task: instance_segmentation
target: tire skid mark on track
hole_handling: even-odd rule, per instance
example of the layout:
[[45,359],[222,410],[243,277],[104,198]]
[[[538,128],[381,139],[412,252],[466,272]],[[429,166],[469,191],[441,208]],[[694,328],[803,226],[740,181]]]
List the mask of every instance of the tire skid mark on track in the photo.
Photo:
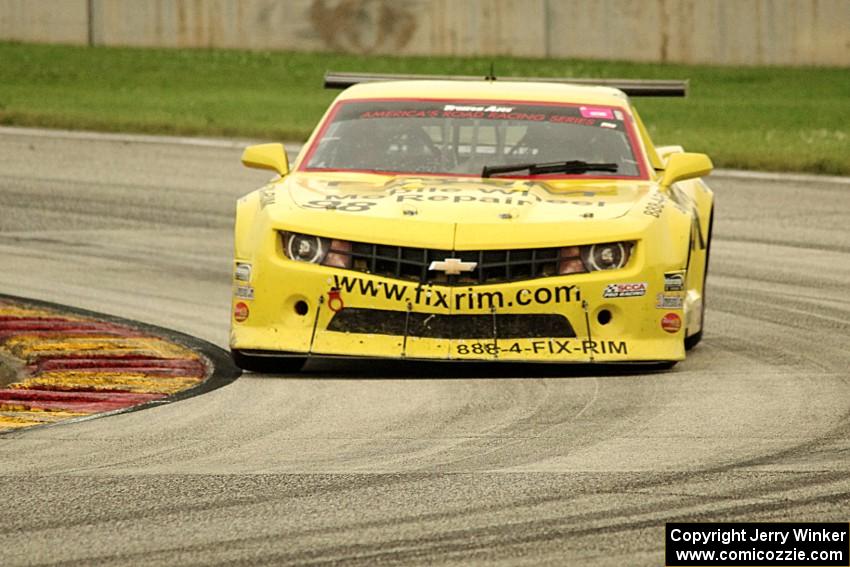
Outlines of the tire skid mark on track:
[[[314,550],[302,553],[279,553],[262,555],[261,561],[279,564],[330,565],[355,562],[369,564],[383,560],[402,563],[406,561],[420,560],[435,556],[449,557],[462,551],[465,557],[470,551],[499,550],[504,557],[504,548],[533,544],[573,540],[578,538],[595,539],[603,534],[614,535],[653,528],[661,530],[666,522],[695,521],[701,518],[701,514],[685,513],[660,519],[626,521],[598,528],[574,528],[572,521],[525,525],[512,523],[496,525],[486,529],[466,530],[430,537],[418,537],[409,539],[384,541],[380,545],[340,546]],[[850,502],[850,493],[842,493],[833,497],[829,495],[810,497],[797,501],[786,501],[767,504],[737,505],[712,511],[711,518],[719,514],[730,519],[751,517],[756,514],[787,507],[804,506],[825,502],[834,503],[842,501]],[[252,542],[257,544],[270,538]],[[229,562],[215,565],[233,564]]]
[[[232,497],[225,492],[231,475],[203,475],[208,481],[204,488],[196,491],[196,501],[179,505],[179,509],[195,514],[206,511],[223,510],[235,510],[240,507],[265,504],[271,500],[299,500],[327,494],[339,495],[345,492],[392,486],[410,486],[427,477],[425,473],[406,473],[402,475],[352,474],[348,475],[311,475],[314,479],[313,486],[304,486],[298,475],[277,480],[263,495]],[[47,531],[71,527],[85,527],[144,518],[158,520],[174,514],[175,503],[167,502],[151,508],[129,512],[125,511],[123,515],[104,511],[104,517],[98,520],[72,521],[51,517],[45,522],[28,524],[22,522],[20,518],[10,518],[16,522],[10,525],[17,532],[43,533]],[[75,471],[67,471],[67,474],[45,475],[32,478],[33,483],[43,482],[48,484],[62,478],[70,483],[79,483],[87,480]],[[149,490],[162,490],[161,484],[168,483],[168,474],[163,477],[155,477]],[[256,480],[265,480],[268,475],[253,475],[246,480],[247,484],[255,484],[258,490],[266,487],[264,482],[251,482],[252,478]],[[210,498],[210,488],[218,489],[214,501],[204,502],[203,498]]]
[[[399,547],[415,546],[416,553],[424,549],[441,554],[451,549],[464,550],[506,547],[531,543],[585,538],[595,542],[603,534],[617,534],[649,528],[662,529],[665,521],[670,521],[721,516],[731,519],[737,516],[745,518],[753,514],[779,510],[786,506],[805,506],[820,502],[836,502],[830,498],[847,499],[847,493],[834,493],[790,499],[779,494],[784,486],[765,487],[765,499],[758,494],[748,494],[746,499],[763,501],[740,503],[739,496],[690,495],[690,501],[674,507],[659,507],[653,503],[631,509],[618,510],[612,521],[583,528],[574,527],[612,519],[610,511],[564,516],[541,521],[494,523],[473,529],[445,531],[409,539],[383,541],[378,545],[324,547],[305,553],[284,553],[262,554],[262,560],[280,564],[294,562],[345,560],[349,561],[372,560],[378,557],[396,558],[402,561],[417,558],[408,554],[399,555]],[[252,537],[228,537],[196,546],[184,546],[163,548],[157,551],[165,556],[178,552],[208,550],[219,554],[240,545],[256,548],[273,541],[294,543],[321,534],[343,534],[407,523],[419,525],[428,520],[442,521],[452,514],[435,513],[426,517],[418,516],[395,518],[388,522],[364,522],[321,530],[305,530]],[[572,500],[554,497],[509,503],[502,507],[491,506],[462,512],[458,516],[496,512],[555,502],[565,504]],[[137,556],[124,553],[119,555],[104,555],[90,556],[90,560],[98,562],[114,560],[119,563]],[[735,502],[730,506],[710,507],[704,506],[705,500],[715,503]],[[817,482],[823,484],[844,480],[839,474]],[[610,490],[605,488],[595,490],[598,495]],[[174,514],[172,509],[163,515]],[[660,478],[662,484],[670,481]],[[223,563],[239,564],[229,560]],[[701,509],[694,510],[701,503]]]
[[[731,521],[773,511],[822,503],[850,502],[850,492],[841,492],[794,499],[773,499],[757,502],[741,503],[733,497],[710,499],[733,504],[697,512],[680,510],[662,517],[621,519],[604,525],[588,527],[574,527],[587,520],[566,517],[530,522],[510,522],[469,529],[453,530],[413,537],[384,540],[379,544],[357,544],[325,546],[300,552],[261,552],[248,562],[309,565],[362,563],[373,564],[379,560],[402,563],[437,555],[445,557],[454,553],[481,550],[497,550],[524,545],[560,541],[574,541],[581,537],[593,542],[603,535],[620,535],[630,532],[649,529],[661,530],[666,521],[695,521],[704,517],[723,517]],[[157,551],[164,559],[180,553],[189,553],[207,550],[219,555],[237,547],[257,549],[272,541],[294,542],[313,534],[304,533],[276,534],[271,535],[240,537],[228,537],[198,545],[186,545],[164,548]],[[119,562],[135,558],[150,558],[151,552],[142,552],[138,554],[103,555],[91,556],[92,560],[99,563],[112,561]],[[239,561],[206,562],[210,565],[239,565]],[[354,528],[359,531],[373,526],[359,524]],[[410,522],[421,523],[422,517],[413,517]],[[55,565],[73,565],[69,562],[49,563]]]
[[[842,333],[850,333],[850,325],[829,315],[820,315],[802,310],[777,309],[774,304],[760,302],[758,309],[745,316],[749,320],[763,323],[758,332],[747,336],[732,336],[719,339],[718,343],[731,352],[736,350],[747,353],[749,357],[772,367],[782,360],[793,360],[800,370],[814,369],[839,374],[850,366],[847,354],[846,339],[842,339]],[[745,300],[733,300],[714,310],[730,317],[740,319],[741,310],[753,303]]]
[[[803,472],[799,477],[779,482],[772,481],[757,488],[747,486],[746,500],[765,500],[712,508],[705,506],[705,501],[721,503],[741,500],[738,493],[717,496],[708,494],[689,495],[696,503],[688,502],[659,506],[657,501],[638,506],[618,508],[616,518],[632,518],[615,524],[577,530],[562,527],[592,523],[611,518],[610,510],[566,516],[541,523],[498,525],[489,527],[485,532],[465,533],[459,538],[465,540],[508,527],[511,531],[524,527],[530,530],[551,532],[554,528],[563,538],[663,526],[663,522],[715,516],[720,513],[726,516],[733,513],[742,516],[748,513],[768,511],[790,504],[802,506],[816,502],[831,502],[828,495],[796,499],[787,497],[788,492],[843,482],[847,478],[843,472],[835,473]],[[625,494],[689,482],[710,482],[711,478],[730,473],[736,470],[780,461],[797,453],[803,456],[817,448],[808,441],[791,448],[771,454],[702,471],[664,474],[649,482],[634,483],[626,479],[605,487],[596,487],[595,494],[614,493]],[[426,516],[396,517],[389,521],[373,523],[367,522],[320,531],[308,530],[273,536],[279,539],[296,539],[316,535],[391,526],[400,523],[420,523],[424,520],[441,520],[453,516],[488,515],[524,507],[538,507],[544,504],[560,503],[565,505],[584,495],[578,494],[565,498],[560,495],[516,501],[500,506],[483,506],[454,513],[439,512]],[[363,488],[363,484],[350,482],[353,476],[367,479],[365,486],[384,486],[386,482],[416,485],[418,480],[428,476],[424,474],[380,475],[351,475],[338,490],[347,491]],[[850,432],[850,414],[833,430],[822,437],[844,439]],[[293,494],[260,497],[250,502],[236,501],[223,507],[237,507],[265,502],[270,498],[285,500],[292,498]],[[268,537],[229,539],[220,543],[225,547],[235,541],[257,543],[265,542]],[[297,555],[290,558],[275,555],[275,561],[292,559],[301,562],[305,557]],[[545,541],[536,536],[522,538],[521,542]],[[653,515],[658,518],[647,520],[638,518],[644,515]],[[208,506],[192,506],[193,510],[211,508]],[[847,499],[848,493],[840,493],[837,497]],[[168,510],[160,513],[167,515],[174,512]],[[759,472],[751,472],[752,476],[761,476]],[[457,473],[445,476],[465,476]],[[307,497],[299,492],[298,497]],[[39,526],[39,532],[46,527]]]
[[[760,506],[767,508],[787,502],[788,498],[782,496],[783,492],[814,485],[820,486],[845,480],[840,474],[822,475],[807,474],[824,478],[816,478],[811,481],[789,482],[771,486],[745,496],[749,500],[757,501],[740,505],[740,495],[713,496],[709,495],[689,495],[689,502],[659,508],[657,503],[619,510],[617,517],[619,521],[590,528],[575,529],[570,526],[591,524],[611,518],[608,510],[586,514],[574,514],[543,521],[536,521],[524,523],[512,522],[507,525],[497,525],[480,528],[473,533],[465,532],[457,539],[464,540],[478,540],[480,534],[495,531],[494,535],[505,532],[507,527],[512,531],[523,528],[529,531],[541,531],[552,532],[554,528],[566,537],[576,535],[594,535],[638,527],[662,527],[664,522],[691,517],[698,517],[704,514],[742,510],[750,510]],[[565,504],[574,498],[553,498],[514,502],[503,508],[489,507],[472,512],[478,514],[490,514],[526,506],[539,506],[543,504],[560,503]],[[723,504],[732,501],[734,505],[711,509],[704,505],[706,501]],[[626,494],[632,491],[606,488],[595,493]],[[296,532],[288,535],[292,538],[306,537],[314,534],[303,532]],[[421,523],[422,516],[406,518],[410,523]],[[655,486],[662,486],[673,479],[660,479]],[[348,526],[348,529],[375,527],[370,525]],[[432,519],[442,519],[445,515],[434,515]],[[649,519],[641,518],[647,515],[656,517]],[[692,508],[703,508],[693,513]],[[403,517],[395,521],[406,521]]]
[[[507,439],[501,440],[488,450],[480,449],[449,458],[442,458],[437,461],[441,471],[458,472],[469,468],[489,470],[496,469],[518,469],[550,457],[562,456],[565,450],[557,447],[542,449],[534,443],[544,438],[557,439],[564,437],[564,427],[568,430],[580,427],[580,419],[584,416],[587,423],[593,423],[587,411],[592,406],[588,403],[583,405],[575,415],[569,416],[558,415],[555,407],[538,406],[537,411],[522,419],[505,425],[503,433]],[[607,439],[623,432],[626,426],[618,424],[596,423],[594,435],[585,435],[584,438],[575,440],[570,447],[570,452],[585,450]],[[632,423],[639,423],[647,414],[638,407],[624,412],[620,417]],[[599,397],[599,384],[605,377],[590,377],[594,388],[590,398],[595,402]],[[524,429],[534,432],[523,437]],[[548,424],[541,429],[540,423]]]
[[[591,378],[594,387],[587,400],[574,415],[565,416],[560,413],[556,413],[550,408],[543,405],[551,394],[547,392],[544,384],[544,395],[535,399],[537,403],[533,412],[515,420],[506,422],[497,429],[487,431],[486,438],[492,439],[504,434],[504,439],[490,449],[466,456],[461,456],[447,460],[441,460],[440,465],[443,470],[450,472],[453,467],[463,466],[471,461],[485,461],[500,453],[510,453],[510,460],[517,466],[531,462],[530,455],[525,455],[523,448],[529,441],[529,437],[524,437],[517,431],[527,427],[535,427],[535,431],[531,438],[537,438],[546,437],[546,433],[579,419],[593,404],[597,400],[599,393],[599,378]],[[458,438],[458,446],[463,445],[467,440]],[[542,429],[538,429],[541,423],[549,424]],[[534,460],[539,459],[540,455],[536,454]],[[504,456],[500,461],[505,462]],[[481,435],[474,438],[479,439]],[[445,447],[442,452],[446,452]]]

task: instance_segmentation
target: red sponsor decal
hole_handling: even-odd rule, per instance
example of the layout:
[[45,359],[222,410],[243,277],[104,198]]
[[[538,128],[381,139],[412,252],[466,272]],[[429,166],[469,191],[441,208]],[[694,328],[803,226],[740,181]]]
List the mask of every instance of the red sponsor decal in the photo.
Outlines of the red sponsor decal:
[[661,325],[664,330],[670,333],[674,333],[680,330],[681,326],[681,318],[675,313],[667,313],[662,317],[661,321]]
[[234,319],[238,322],[244,322],[249,316],[249,310],[248,305],[243,302],[238,302],[234,307]]

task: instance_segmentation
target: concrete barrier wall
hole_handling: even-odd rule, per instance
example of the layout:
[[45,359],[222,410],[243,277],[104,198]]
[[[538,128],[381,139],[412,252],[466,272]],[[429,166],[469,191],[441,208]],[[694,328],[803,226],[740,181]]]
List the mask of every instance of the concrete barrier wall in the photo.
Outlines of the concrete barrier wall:
[[87,0],[47,0],[43,1],[23,0],[0,0],[0,40],[8,40],[30,42],[85,44],[89,41],[89,30]]
[[81,44],[178,47],[222,47],[277,50],[334,51],[404,55],[506,55],[742,65],[772,64],[850,66],[850,0],[0,0],[0,39]]

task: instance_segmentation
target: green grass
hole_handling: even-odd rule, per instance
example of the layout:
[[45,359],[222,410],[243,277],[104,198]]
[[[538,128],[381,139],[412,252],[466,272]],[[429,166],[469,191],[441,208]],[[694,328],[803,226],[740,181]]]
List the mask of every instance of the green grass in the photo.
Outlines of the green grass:
[[450,74],[484,74],[494,60],[497,75],[651,78],[691,78],[691,93],[687,99],[637,99],[637,104],[657,144],[681,144],[691,151],[707,152],[721,167],[850,174],[850,70],[834,68],[743,68],[508,58],[371,57],[334,54],[261,52],[229,50],[154,50],[123,48],[98,48],[0,43],[0,124],[81,129],[193,135],[238,136],[296,141],[305,139],[336,93],[321,89],[324,70]]

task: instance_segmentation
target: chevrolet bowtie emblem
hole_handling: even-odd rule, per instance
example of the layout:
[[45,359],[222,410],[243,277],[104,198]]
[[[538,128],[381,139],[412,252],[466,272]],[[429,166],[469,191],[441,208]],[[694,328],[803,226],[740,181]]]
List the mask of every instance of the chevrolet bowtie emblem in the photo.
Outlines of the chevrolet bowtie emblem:
[[429,270],[434,271],[442,271],[448,275],[458,275],[464,272],[471,272],[477,267],[477,262],[465,262],[458,258],[448,258],[442,261],[432,261],[429,267]]

